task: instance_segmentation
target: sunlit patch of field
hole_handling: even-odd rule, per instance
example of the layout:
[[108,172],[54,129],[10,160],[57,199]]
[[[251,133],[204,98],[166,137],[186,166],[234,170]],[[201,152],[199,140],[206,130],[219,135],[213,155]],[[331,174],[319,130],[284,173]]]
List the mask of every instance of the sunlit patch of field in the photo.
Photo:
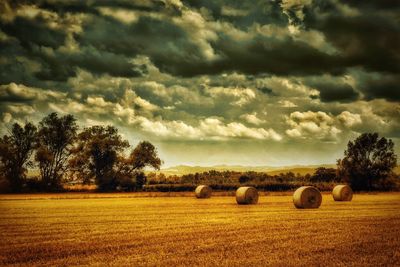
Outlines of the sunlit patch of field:
[[67,194],[51,195],[3,195],[0,199],[0,266],[33,266],[108,265],[117,266],[158,265],[167,266],[192,265],[211,266],[218,265],[233,266],[298,265],[323,265],[360,266],[395,265],[400,262],[400,193],[384,193],[372,195],[355,195],[352,202],[344,203],[334,202],[329,194],[324,195],[322,206],[316,210],[297,210],[293,207],[291,196],[261,196],[259,205],[249,206],[237,206],[234,197],[222,196],[199,200],[192,197],[147,197],[131,194],[110,194],[89,198],[87,194],[74,194],[69,199]]

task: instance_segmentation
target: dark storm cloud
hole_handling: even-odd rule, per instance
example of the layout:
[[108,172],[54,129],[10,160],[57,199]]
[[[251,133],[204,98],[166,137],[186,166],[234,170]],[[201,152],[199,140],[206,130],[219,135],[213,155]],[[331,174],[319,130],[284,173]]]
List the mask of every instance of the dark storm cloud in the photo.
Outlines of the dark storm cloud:
[[295,41],[289,38],[282,40],[275,40],[272,38],[258,37],[248,42],[236,42],[230,38],[224,38],[220,43],[216,44],[217,51],[220,51],[225,57],[220,61],[213,65],[214,72],[221,72],[227,70],[236,70],[248,74],[271,73],[282,75],[289,75],[291,74],[300,75],[330,73],[339,74],[344,70],[340,67],[342,59],[339,57],[334,57],[326,54],[311,47],[304,43]]
[[[195,0],[186,0],[182,2],[190,7],[198,9],[205,8],[207,9],[215,20],[220,20],[227,21],[239,28],[245,29],[251,26],[255,23],[259,23],[260,25],[271,24],[283,26],[288,24],[288,17],[283,13],[280,5],[280,1],[266,1],[262,0],[244,1],[233,1],[227,0],[223,1]],[[224,12],[224,10],[234,10],[231,12]],[[238,15],[235,15],[235,11],[237,11]]]
[[39,15],[33,19],[29,19],[21,17],[16,17],[15,20],[9,23],[5,23],[0,21],[0,27],[5,33],[18,39],[21,45],[25,47],[29,47],[33,45],[46,46],[56,48],[64,44],[65,38],[66,36],[64,32],[51,29],[45,24],[47,22]]
[[[280,75],[311,75],[327,73],[336,75],[343,74],[348,67],[363,67],[368,70],[375,71],[398,72],[400,69],[398,48],[400,44],[399,24],[392,17],[378,13],[374,15],[362,12],[363,7],[369,11],[370,5],[354,4],[359,10],[360,14],[349,16],[339,13],[336,2],[323,1],[304,7],[304,24],[307,28],[320,30],[338,50],[340,54],[329,54],[294,38],[289,35],[283,38],[272,36],[255,35],[249,40],[239,40],[220,31],[215,31],[216,39],[207,41],[218,57],[212,60],[205,58],[197,43],[188,34],[187,30],[166,18],[179,17],[180,11],[175,8],[176,13],[170,13],[171,9],[161,2],[148,2],[144,4],[139,2],[119,1],[103,1],[94,3],[86,1],[59,2],[39,1],[37,5],[48,10],[55,11],[61,16],[68,12],[89,14],[90,18],[84,22],[82,32],[73,34],[82,50],[76,54],[54,53],[54,57],[35,51],[35,46],[57,48],[65,43],[66,33],[61,29],[53,29],[48,26],[48,19],[39,14],[33,18],[17,17],[11,22],[2,22],[0,26],[5,33],[16,38],[22,47],[43,63],[44,69],[36,75],[40,79],[50,79],[62,81],[75,74],[75,66],[97,73],[107,73],[114,76],[134,77],[142,74],[131,66],[127,58],[145,54],[162,71],[185,77],[234,71],[250,74],[269,73]],[[235,27],[247,31],[252,24],[284,26],[289,25],[288,16],[295,18],[299,7],[294,5],[295,10],[288,9],[284,15],[280,2],[264,1],[257,4],[251,1],[242,1],[238,3],[206,1],[187,1],[183,3],[195,10],[207,9],[212,15],[215,21],[230,23]],[[127,24],[100,13],[98,7],[122,8],[164,14],[158,18],[141,15],[135,23]],[[239,16],[230,16],[223,13],[224,6],[243,12]],[[386,5],[376,4],[378,9]]]
[[218,40],[209,43],[221,59],[208,60],[202,55],[198,45],[191,40],[186,31],[169,21],[147,17],[140,17],[137,23],[129,25],[124,24],[114,19],[103,17],[95,17],[93,21],[86,24],[82,35],[76,38],[84,45],[91,45],[115,53],[121,53],[127,56],[134,56],[138,54],[148,55],[158,68],[164,71],[180,76],[189,77],[204,74],[215,74],[227,71],[237,71],[249,74],[255,74],[268,72],[278,74],[317,74],[327,72],[337,74],[342,73],[343,59],[339,56],[331,56],[309,46],[303,42],[296,41],[289,37],[279,41],[273,37],[256,36],[248,41],[240,41],[228,36],[221,32],[218,33]]
[[350,6],[365,9],[372,9],[391,10],[400,9],[400,5],[398,0],[374,0],[364,1],[352,0],[348,0],[343,3],[349,4]]
[[141,17],[137,23],[128,25],[109,17],[94,17],[85,24],[83,33],[76,37],[78,42],[85,46],[93,46],[104,51],[121,54],[132,57],[138,54],[145,54],[157,58],[163,53],[169,56],[174,56],[178,57],[182,54],[181,59],[176,59],[176,61],[184,61],[183,57],[191,53],[196,53],[196,46],[190,43],[187,39],[186,33],[180,28],[170,22],[148,17]]
[[99,14],[96,8],[99,7],[116,7],[128,9],[132,10],[149,11],[153,11],[162,9],[166,5],[161,1],[142,1],[120,0],[113,0],[91,1],[74,0],[66,1],[39,0],[14,0],[12,1],[8,1],[10,6],[13,8],[17,8],[23,5],[35,5],[43,9],[53,11],[62,14],[67,12],[78,13],[88,13]]
[[371,77],[366,77],[364,81],[361,82],[360,86],[360,90],[364,93],[367,100],[373,100],[371,99],[381,98],[385,99],[389,101],[400,101],[400,75],[383,75],[385,76]]
[[[146,55],[163,71],[180,76],[188,77],[204,74],[215,74],[227,71],[239,71],[247,74],[272,73],[281,75],[292,74],[298,75],[328,73],[338,74],[343,72],[343,59],[337,56],[328,55],[302,42],[297,41],[289,37],[277,40],[273,37],[254,36],[251,40],[240,41],[226,35],[222,32],[216,32],[218,40],[208,42],[220,59],[210,60],[205,58],[197,43],[190,39],[186,30],[175,24],[165,19],[141,16],[137,22],[132,24],[125,24],[112,18],[92,13],[92,18],[84,23],[82,33],[74,35],[85,52],[94,50],[84,48],[94,46],[97,50],[97,54],[81,52],[79,56],[74,54],[69,55],[56,53],[54,57],[35,52],[34,55],[43,60],[44,70],[38,73],[38,78],[43,79],[64,80],[73,75],[75,66],[87,69],[94,72],[126,77],[140,75],[129,67],[129,63],[123,57],[134,57],[139,54]],[[65,33],[51,29],[46,25],[45,21],[39,15],[30,20],[18,17],[13,22],[2,25],[3,31],[17,38],[22,46],[31,52],[33,46],[44,46],[56,48],[63,44],[65,40]],[[279,5],[273,2],[268,2],[256,8],[248,3],[237,7],[247,10],[251,7],[248,14],[244,16],[246,21],[243,25],[249,26],[254,23],[280,25],[287,23],[282,12],[276,16]],[[83,11],[92,6],[82,5]],[[102,59],[110,60],[109,64],[105,63]],[[268,21],[258,20],[266,17]],[[48,9],[50,4],[46,3]]]
[[[340,10],[338,5],[346,5],[347,1],[338,2],[330,1],[315,1],[315,4],[305,8],[305,18],[304,22],[305,26],[311,29],[316,29],[324,33],[328,41],[336,47],[344,58],[344,62],[343,67],[362,67],[369,71],[377,71],[397,73],[400,71],[400,27],[398,14],[400,3],[399,1],[392,2],[384,1],[380,4],[374,1],[369,4],[363,4],[365,1],[353,1],[352,5],[354,9],[346,12]],[[393,5],[391,9],[387,9],[389,5]]]
[[[400,71],[400,45],[399,16],[395,14],[399,7],[398,1],[313,1],[304,5],[299,2],[286,6],[280,1],[195,1],[187,0],[181,5],[166,1],[9,1],[14,19],[0,19],[0,28],[7,36],[8,40],[0,40],[2,62],[1,83],[6,84],[13,82],[34,86],[49,81],[58,82],[62,87],[69,78],[75,77],[78,69],[84,69],[95,75],[107,74],[116,77],[142,77],[148,73],[146,65],[133,63],[132,59],[145,55],[162,72],[178,77],[188,78],[201,75],[215,75],[234,72],[250,77],[265,74],[300,77],[304,76],[329,74],[336,76],[345,75],[350,67],[359,67],[364,71],[382,73],[379,77],[391,77]],[[320,99],[324,102],[349,102],[359,98],[358,93],[350,85],[337,82],[313,82],[313,86],[320,92]],[[360,89],[368,100],[378,97],[398,101],[398,97],[392,90],[396,84],[396,78],[384,78],[380,84],[379,79],[364,84]],[[135,20],[127,23],[109,14],[102,13],[102,8],[108,8],[112,15],[119,10],[134,12]],[[329,52],[322,46],[314,45],[309,31],[318,32],[337,52]],[[34,3],[36,7],[54,15],[39,12],[33,16],[16,12],[17,9]],[[200,30],[189,23],[197,19],[192,17],[184,21],[184,17],[190,11],[202,17]],[[288,24],[297,24],[300,30],[296,37],[287,30]],[[72,51],[62,48],[71,40],[78,46]],[[256,88],[265,94],[276,95],[269,87]],[[273,27],[270,32],[263,32],[262,26]],[[80,30],[71,31],[72,20]],[[27,60],[36,63],[36,67],[27,66]],[[204,46],[213,54],[207,58]],[[240,32],[246,38],[237,38],[236,32]],[[204,30],[213,37],[204,37]],[[244,85],[238,82],[236,86]],[[309,36],[302,39],[302,35]]]
[[318,79],[321,81],[315,81],[305,83],[313,88],[314,88],[320,92],[319,97],[323,102],[332,102],[336,101],[341,102],[351,102],[359,99],[359,93],[350,85],[342,82],[328,81],[323,81],[323,79]]
[[91,47],[82,47],[79,52],[70,53],[58,52],[49,55],[39,50],[35,50],[34,53],[37,58],[42,60],[43,68],[40,72],[36,73],[36,75],[39,79],[46,80],[65,81],[70,77],[75,75],[76,68],[79,67],[90,71],[96,74],[108,74],[113,76],[130,77],[135,77],[140,76],[147,71],[145,66],[136,66],[130,62],[128,58],[118,54],[114,54],[110,52],[96,50]]
[[[240,41],[218,32],[218,40],[210,41],[211,46],[221,58],[214,60],[208,60],[203,57],[196,45],[182,28],[165,20],[146,17],[140,17],[138,22],[133,25],[126,25],[110,18],[98,17],[91,23],[85,26],[85,30],[78,40],[85,45],[92,45],[105,50],[130,56],[141,54],[148,55],[151,59],[162,71],[171,73],[175,75],[187,77],[204,74],[214,74],[226,71],[239,71],[247,74],[270,73],[281,75],[304,75],[328,73],[336,75],[344,73],[347,67],[362,66],[369,70],[388,71],[399,71],[397,46],[399,42],[397,25],[381,16],[377,15],[372,20],[366,16],[359,16],[352,18],[330,14],[322,18],[309,13],[310,18],[306,22],[308,27],[322,30],[333,44],[340,50],[340,54],[331,55],[289,37],[278,40],[273,37],[254,36],[250,41]],[[233,7],[249,12],[245,15],[234,19],[234,25],[244,17],[247,21],[252,18],[252,23],[283,25],[288,22],[281,10],[282,17],[274,16],[279,5],[271,1],[268,8],[249,9],[249,4],[238,5]],[[210,4],[199,2],[193,2],[189,5],[199,8],[204,7],[209,8],[216,20],[227,20],[221,12],[222,4]],[[251,13],[255,10],[263,12],[263,17],[270,21],[258,21],[258,16]],[[109,38],[111,31],[114,38]]]
[[[24,82],[29,85],[33,85],[37,79],[45,81],[65,81],[70,77],[74,77],[77,67],[85,69],[97,74],[102,74],[106,73],[114,76],[131,77],[135,77],[143,75],[146,71],[144,66],[137,66],[131,63],[129,58],[121,54],[117,54],[107,51],[101,51],[96,49],[90,44],[83,46],[77,51],[68,51],[58,49],[66,43],[68,25],[60,25],[60,21],[63,17],[58,13],[56,17],[52,17],[42,12],[38,12],[34,17],[25,17],[17,14],[13,20],[6,19],[0,20],[0,30],[10,37],[8,40],[0,40],[0,47],[2,48],[0,54],[3,58],[7,58],[7,63],[2,66],[2,73],[0,77],[0,82],[5,83],[13,81],[18,82]],[[29,72],[21,71],[25,68],[15,61],[15,56],[22,56],[38,62],[41,66],[41,70]],[[57,28],[52,27],[48,24],[56,22]],[[15,7],[23,2],[14,4]]]
[[265,94],[270,95],[274,95],[274,94],[273,90],[267,87],[261,87],[256,89],[260,90],[259,91]]
[[[76,68],[80,68],[88,70],[96,74],[109,74],[114,76],[131,77],[135,77],[140,76],[147,72],[146,67],[142,65],[136,65],[130,62],[129,59],[121,55],[97,50],[92,47],[83,47],[77,52],[69,52],[53,50],[50,52],[42,47],[34,45],[28,48],[23,48],[18,42],[10,41],[0,42],[0,46],[2,50],[0,54],[3,58],[8,58],[7,63],[2,65],[2,71],[0,75],[0,82],[3,83],[15,82],[24,83],[28,85],[38,85],[38,80],[47,81],[65,81],[70,77],[75,76]],[[15,56],[21,56],[37,62],[40,66],[40,70],[30,70]]]
[[19,45],[18,41],[14,40],[4,40],[0,42],[0,56],[3,60],[1,65],[0,78],[0,84],[7,84],[12,82],[21,83],[25,84],[32,85],[36,79],[32,74],[31,71],[26,68],[26,64],[17,58],[26,55],[25,50]]

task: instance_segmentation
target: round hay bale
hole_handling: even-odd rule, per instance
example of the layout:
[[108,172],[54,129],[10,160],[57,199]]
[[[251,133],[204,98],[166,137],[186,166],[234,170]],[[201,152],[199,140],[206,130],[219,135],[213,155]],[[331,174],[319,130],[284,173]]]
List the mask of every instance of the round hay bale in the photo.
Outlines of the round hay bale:
[[335,186],[332,192],[333,198],[336,201],[351,201],[353,197],[353,192],[350,186],[346,185],[339,185]]
[[308,209],[309,208],[318,208],[321,204],[322,200],[322,196],[318,189],[312,186],[302,186],[295,191],[293,195],[293,202],[296,208]]
[[236,194],[236,198],[237,204],[245,204],[243,205],[250,204],[257,204],[258,202],[259,194],[258,196],[258,191],[253,187],[241,187],[237,189]]
[[195,190],[195,194],[197,198],[210,198],[212,193],[212,188],[206,185],[198,185]]

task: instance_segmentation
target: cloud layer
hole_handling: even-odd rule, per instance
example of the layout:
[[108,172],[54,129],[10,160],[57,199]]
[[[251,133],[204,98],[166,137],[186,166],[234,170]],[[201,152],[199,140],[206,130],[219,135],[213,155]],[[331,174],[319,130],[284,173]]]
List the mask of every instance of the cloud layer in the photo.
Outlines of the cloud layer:
[[[348,140],[365,131],[377,131],[398,143],[400,130],[400,49],[400,4],[395,1],[329,1],[306,0],[258,1],[165,0],[161,1],[140,0],[136,1],[3,1],[0,5],[0,121],[4,133],[14,122],[35,121],[52,111],[75,114],[82,127],[98,124],[113,124],[119,127],[125,136],[133,143],[145,138],[157,144],[167,164],[189,163],[210,165],[219,163],[256,164],[318,163],[322,160],[332,162],[343,150]],[[296,154],[301,150],[308,156],[300,160]],[[211,143],[220,150],[212,150]]]

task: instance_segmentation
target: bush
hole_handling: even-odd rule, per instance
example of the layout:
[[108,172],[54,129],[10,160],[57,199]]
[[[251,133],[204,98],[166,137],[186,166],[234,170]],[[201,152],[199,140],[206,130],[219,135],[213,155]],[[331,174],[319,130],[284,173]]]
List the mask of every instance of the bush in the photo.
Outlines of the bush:
[[26,182],[23,187],[22,191],[25,192],[62,192],[67,191],[61,185],[59,186],[54,186],[50,188],[46,185],[43,183],[43,181],[35,177],[36,178],[27,179]]
[[239,178],[239,183],[243,184],[249,182],[251,179],[252,178],[247,175],[241,175]]
[[384,191],[392,191],[400,188],[400,185],[399,176],[395,174],[390,175],[387,179],[383,179],[376,184],[374,189]]
[[5,178],[0,178],[0,193],[7,193],[11,192],[11,187],[9,181]]
[[[273,192],[284,191],[293,191],[302,186],[307,185],[313,185],[321,191],[331,191],[335,185],[335,183],[331,183],[323,182],[310,184],[305,182],[269,182],[265,183],[258,183],[246,184],[246,186],[252,186],[256,188],[261,191],[269,191]],[[150,192],[181,192],[194,191],[197,185],[189,184],[149,184],[144,186],[143,191]],[[208,184],[214,191],[234,191],[243,185],[239,183],[233,184]]]
[[314,183],[323,182],[332,182],[339,181],[339,177],[338,179],[336,172],[336,169],[332,168],[328,168],[320,167],[316,169],[315,173],[311,176],[309,180]]
[[117,191],[120,191],[131,192],[136,190],[136,184],[133,180],[132,178],[125,176],[118,178],[118,182],[117,180],[118,185],[116,188]]

